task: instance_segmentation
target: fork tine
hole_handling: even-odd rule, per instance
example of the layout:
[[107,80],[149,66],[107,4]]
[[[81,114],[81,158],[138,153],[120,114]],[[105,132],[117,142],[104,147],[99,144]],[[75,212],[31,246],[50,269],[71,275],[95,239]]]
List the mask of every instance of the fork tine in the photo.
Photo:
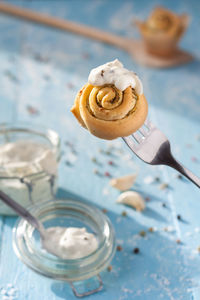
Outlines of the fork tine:
[[144,124],[149,130],[153,128],[155,128],[155,126],[151,121],[147,119]]
[[133,138],[135,139],[137,143],[141,143],[143,139],[141,135],[140,135],[136,132],[132,134]]
[[136,151],[137,149],[137,145],[134,140],[135,139],[133,139],[129,136],[127,137],[122,137],[122,138],[124,141],[132,151]]
[[147,130],[146,130],[142,127],[137,131],[139,131],[141,135],[145,137],[147,134]]

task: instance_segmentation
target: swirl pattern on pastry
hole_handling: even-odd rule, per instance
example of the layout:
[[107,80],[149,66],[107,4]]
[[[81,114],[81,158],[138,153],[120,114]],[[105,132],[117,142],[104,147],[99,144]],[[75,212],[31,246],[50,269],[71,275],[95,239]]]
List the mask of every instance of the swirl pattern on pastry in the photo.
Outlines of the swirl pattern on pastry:
[[144,22],[137,21],[137,25],[139,29],[143,39],[145,45],[148,51],[149,52],[156,55],[167,56],[173,55],[176,51],[177,46],[178,42],[185,31],[188,25],[189,19],[186,14],[178,15],[162,7],[156,7],[148,19]]
[[156,7],[152,13],[149,17],[145,22],[139,24],[141,29],[144,33],[153,35],[161,34],[164,35],[179,38],[186,28],[188,23],[188,18],[185,14],[181,15],[180,16],[162,7]]
[[177,33],[179,29],[179,18],[174,14],[173,13],[166,10],[160,9],[162,8],[157,8],[148,19],[146,23],[146,28],[151,31],[155,31],[157,32],[161,31],[163,32],[167,32],[171,34],[177,34]]
[[88,83],[80,90],[75,100],[75,103],[71,110],[82,126],[89,130],[94,135],[100,138],[111,140],[118,137],[127,136],[139,129],[145,121],[147,114],[147,102],[143,94],[137,96],[135,89],[130,86],[123,91],[119,90],[112,84],[106,84],[102,86],[94,86]]

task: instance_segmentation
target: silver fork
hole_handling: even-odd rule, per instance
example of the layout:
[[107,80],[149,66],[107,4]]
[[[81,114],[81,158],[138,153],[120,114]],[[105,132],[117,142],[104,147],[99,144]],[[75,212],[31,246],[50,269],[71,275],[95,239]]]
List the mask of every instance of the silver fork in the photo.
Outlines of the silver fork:
[[135,133],[127,137],[123,137],[123,139],[128,146],[140,159],[149,164],[154,165],[166,165],[174,168],[200,188],[200,179],[176,160],[173,156],[171,152],[170,142],[164,134],[151,122],[148,119],[141,128]]

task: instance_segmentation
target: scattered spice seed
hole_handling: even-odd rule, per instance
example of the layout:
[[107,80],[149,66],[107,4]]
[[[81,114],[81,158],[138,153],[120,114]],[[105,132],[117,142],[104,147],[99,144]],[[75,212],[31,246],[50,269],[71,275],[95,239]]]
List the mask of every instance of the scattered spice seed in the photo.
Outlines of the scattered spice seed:
[[186,144],[187,149],[188,148],[192,148],[192,144]]
[[181,180],[183,179],[183,176],[180,174],[179,175],[178,173],[177,178]]
[[93,163],[97,163],[97,159],[94,157],[92,157],[91,160]]
[[111,177],[111,174],[110,173],[106,171],[104,174],[104,176],[109,177]]
[[112,271],[112,266],[111,265],[107,267],[107,271],[110,272]]
[[71,151],[73,154],[77,154],[77,152],[72,146]]
[[122,211],[121,215],[125,217],[126,215],[127,217],[127,212],[126,211]]
[[65,141],[65,145],[71,148],[73,148],[73,144],[71,142],[67,141]]
[[83,53],[82,54],[82,58],[85,59],[89,59],[90,56],[89,53],[85,52]]
[[177,239],[176,242],[177,244],[181,244],[181,240],[179,239]]
[[105,152],[106,155],[111,155],[111,151],[108,150],[106,151]]
[[67,82],[67,86],[69,89],[73,89],[74,87],[74,85],[73,84],[69,82],[68,84]]
[[193,156],[192,158],[191,156],[191,160],[194,162],[197,162],[199,160],[197,158]]
[[166,183],[162,183],[159,187],[160,190],[163,190],[169,188],[169,185]]
[[181,215],[177,215],[177,219],[180,220],[181,220]]
[[106,214],[108,211],[108,210],[104,208],[103,207],[102,212]]
[[138,249],[137,247],[133,249],[133,253],[136,254],[138,254],[140,252],[139,247]]
[[9,70],[6,70],[4,73],[10,80],[16,83],[19,83],[19,79]]
[[72,166],[71,162],[67,161],[65,161],[65,164],[68,166]]
[[114,165],[113,161],[108,161],[109,166],[110,165]]
[[162,203],[162,207],[164,207],[165,209],[166,205],[165,203],[164,203]]
[[93,169],[93,173],[95,174],[99,174],[99,171],[97,169]]
[[34,59],[41,62],[46,63],[50,60],[49,58],[44,56],[39,53],[37,53],[34,55]]
[[145,201],[148,202],[150,201],[150,197],[145,197]]
[[143,230],[139,232],[139,234],[141,237],[145,237],[146,236],[146,232]]
[[26,107],[29,114],[32,115],[38,115],[39,114],[39,110],[36,108],[30,105],[26,105],[28,106]]
[[106,71],[102,70],[101,71],[101,76],[103,77],[104,76],[104,72]]
[[162,229],[166,232],[173,232],[174,231],[174,227],[170,226],[166,227],[165,227]]
[[147,230],[150,232],[154,232],[154,228],[152,227],[151,227]]
[[200,245],[197,249],[197,250],[200,254]]
[[160,178],[159,177],[155,177],[154,181],[156,182],[160,182]]
[[118,250],[116,251],[120,251],[118,252],[122,251],[123,247],[122,249],[122,246],[118,245],[116,249]]

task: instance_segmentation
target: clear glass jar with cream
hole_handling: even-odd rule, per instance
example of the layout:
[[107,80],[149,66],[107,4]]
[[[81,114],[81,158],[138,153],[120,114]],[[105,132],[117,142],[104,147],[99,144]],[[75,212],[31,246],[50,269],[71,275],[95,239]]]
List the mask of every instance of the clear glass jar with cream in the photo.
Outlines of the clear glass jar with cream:
[[[57,186],[57,170],[60,157],[60,139],[58,135],[55,131],[30,124],[24,124],[16,123],[14,124],[0,124],[0,189],[5,193],[25,207],[53,198],[55,194]],[[7,215],[12,215],[15,213],[0,200],[0,214]]]
[[[91,294],[100,290],[103,284],[99,273],[105,269],[110,263],[115,253],[115,234],[111,223],[105,214],[103,213],[97,208],[89,204],[75,200],[63,199],[65,200],[56,199],[49,201],[30,207],[29,211],[42,222],[45,228],[47,229],[51,227],[73,227],[86,228],[87,232],[93,234],[97,241],[97,247],[95,251],[84,257],[73,259],[64,259],[55,256],[49,253],[42,248],[39,234],[37,230],[35,229],[23,219],[18,219],[15,227],[13,230],[13,242],[14,250],[19,259],[34,271],[44,276],[52,278],[56,280],[61,280],[70,284],[75,295],[79,297]],[[76,283],[78,281],[84,284],[84,281],[90,278],[95,278],[97,275],[99,282],[99,286],[80,294],[77,290]]]

